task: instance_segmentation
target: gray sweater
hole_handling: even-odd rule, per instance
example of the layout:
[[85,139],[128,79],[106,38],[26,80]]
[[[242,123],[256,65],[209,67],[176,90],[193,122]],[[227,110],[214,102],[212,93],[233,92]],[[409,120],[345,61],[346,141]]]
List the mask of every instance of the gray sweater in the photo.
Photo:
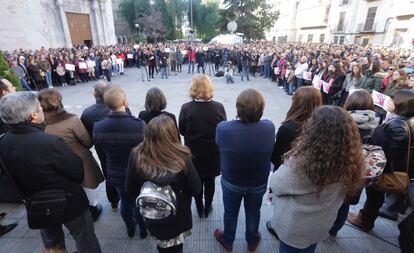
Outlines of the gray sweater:
[[285,243],[293,247],[302,249],[314,244],[318,243],[324,239],[336,218],[338,210],[344,200],[345,195],[343,192],[341,183],[337,183],[330,185],[320,193],[318,198],[316,194],[316,189],[308,178],[300,175],[285,163],[279,167],[279,169],[271,175],[270,186],[274,194],[273,201],[274,211],[272,221],[272,225],[281,240]]

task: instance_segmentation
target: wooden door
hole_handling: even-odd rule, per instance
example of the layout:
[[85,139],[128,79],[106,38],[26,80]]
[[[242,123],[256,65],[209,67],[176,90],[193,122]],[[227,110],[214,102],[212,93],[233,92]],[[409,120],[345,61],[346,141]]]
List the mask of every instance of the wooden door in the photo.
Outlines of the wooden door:
[[85,44],[89,42],[92,42],[92,35],[89,14],[71,13],[66,13],[68,24],[72,42],[73,45]]

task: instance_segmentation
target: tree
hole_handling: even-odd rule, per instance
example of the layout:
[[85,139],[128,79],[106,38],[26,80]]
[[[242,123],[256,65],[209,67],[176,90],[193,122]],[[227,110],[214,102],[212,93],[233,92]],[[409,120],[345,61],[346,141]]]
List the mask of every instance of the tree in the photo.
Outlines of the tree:
[[18,78],[15,74],[9,67],[4,55],[3,52],[0,51],[0,77],[4,78],[11,82],[16,88],[17,92],[18,91],[22,90],[20,82]]
[[[193,0],[193,20],[195,28],[196,28],[198,37],[205,41],[209,41],[215,36],[219,34],[219,30],[217,25],[219,21],[220,17],[219,8],[219,3],[216,1],[210,1],[203,3],[199,0]],[[191,20],[190,13],[189,11],[189,20]]]
[[[157,26],[155,30],[164,32],[162,34],[156,33],[159,38],[165,38],[169,40],[177,39],[180,35],[180,30],[183,18],[185,7],[185,0],[155,0],[153,5],[150,0],[123,0],[119,6],[122,14],[133,29],[136,22],[144,29],[144,33],[146,33],[150,30],[145,30],[145,27],[149,27],[148,22]],[[155,29],[151,29],[153,33]],[[155,23],[156,21],[160,23]]]
[[276,21],[278,17],[279,13],[272,10],[273,5],[264,0],[224,0],[224,4],[226,7],[226,9],[220,11],[220,16],[219,24],[222,31],[227,31],[227,24],[232,21],[236,21],[238,25],[237,31],[243,33],[246,38],[251,39],[261,39],[265,37],[265,31],[270,29]]

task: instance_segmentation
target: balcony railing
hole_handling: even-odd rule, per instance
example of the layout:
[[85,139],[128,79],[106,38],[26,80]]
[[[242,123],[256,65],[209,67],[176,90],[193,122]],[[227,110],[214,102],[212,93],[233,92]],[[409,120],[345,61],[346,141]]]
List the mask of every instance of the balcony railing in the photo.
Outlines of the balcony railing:
[[357,28],[357,32],[362,33],[371,33],[376,31],[376,25],[378,24],[374,23],[372,25],[365,23],[361,23],[359,24],[358,24]]

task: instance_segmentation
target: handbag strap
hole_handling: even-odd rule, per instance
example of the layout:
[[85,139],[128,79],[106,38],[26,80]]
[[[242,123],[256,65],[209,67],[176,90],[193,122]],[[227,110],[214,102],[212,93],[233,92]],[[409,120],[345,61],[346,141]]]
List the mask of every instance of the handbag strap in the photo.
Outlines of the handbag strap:
[[412,139],[411,141],[412,136],[410,127],[408,123],[406,121],[402,120],[401,121],[407,126],[408,136],[408,142],[407,157],[406,172],[409,173],[410,156],[411,152],[411,143]]

